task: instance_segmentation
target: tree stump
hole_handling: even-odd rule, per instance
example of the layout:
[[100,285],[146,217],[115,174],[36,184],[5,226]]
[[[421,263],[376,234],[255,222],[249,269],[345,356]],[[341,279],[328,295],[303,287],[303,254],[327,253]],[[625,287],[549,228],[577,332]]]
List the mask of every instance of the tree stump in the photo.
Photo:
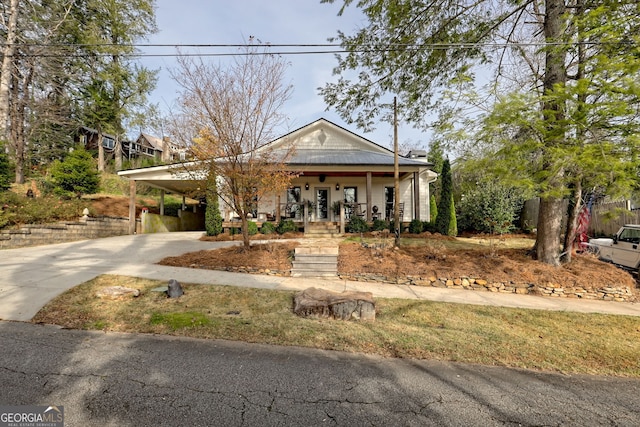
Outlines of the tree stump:
[[311,287],[298,293],[294,297],[294,313],[302,317],[314,317],[331,318],[345,320],[355,319],[358,320],[375,321],[375,303],[371,292],[359,292],[347,291],[340,293]]

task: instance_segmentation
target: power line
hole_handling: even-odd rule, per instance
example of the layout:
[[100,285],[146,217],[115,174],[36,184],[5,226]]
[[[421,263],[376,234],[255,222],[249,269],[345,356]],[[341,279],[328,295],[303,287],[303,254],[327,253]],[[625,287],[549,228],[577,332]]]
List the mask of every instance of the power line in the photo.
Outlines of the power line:
[[[360,46],[355,49],[349,49],[340,44],[201,44],[87,44],[33,44],[17,43],[12,46],[19,48],[43,49],[54,48],[59,48],[75,50],[90,48],[122,48],[139,50],[146,48],[175,48],[178,52],[168,53],[132,52],[119,53],[120,56],[133,57],[173,57],[184,56],[213,57],[263,55],[311,55],[386,52],[391,52],[411,50],[416,51],[437,50],[487,48],[503,49],[508,47],[531,48],[536,48],[556,46],[575,46],[634,45],[635,43],[628,40],[622,40],[617,42],[557,42],[553,43],[537,42],[518,43],[514,42],[494,43],[426,43],[421,45],[409,44],[393,44],[382,46]],[[187,48],[194,49],[225,49],[234,48],[239,49],[260,48],[260,51],[218,52],[179,52],[179,50]],[[22,52],[23,56],[40,57],[52,57],[71,56],[82,57],[90,54],[79,53],[35,53],[31,54]],[[90,53],[95,56],[107,56],[113,54],[109,52]],[[8,44],[0,44],[3,48]],[[270,50],[276,48],[281,50]],[[297,50],[286,50],[291,48]]]

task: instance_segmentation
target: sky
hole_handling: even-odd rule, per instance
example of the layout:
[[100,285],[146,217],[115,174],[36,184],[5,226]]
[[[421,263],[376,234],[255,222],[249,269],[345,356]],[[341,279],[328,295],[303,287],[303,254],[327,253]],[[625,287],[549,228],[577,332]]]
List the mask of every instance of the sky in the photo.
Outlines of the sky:
[[[319,0],[238,0],[230,1],[208,0],[156,0],[156,20],[159,31],[142,43],[175,45],[198,44],[243,44],[252,36],[264,43],[277,44],[327,44],[329,38],[336,35],[339,30],[349,34],[368,24],[357,8],[349,7],[342,16],[337,16],[343,2],[336,0],[336,4],[321,4]],[[283,134],[299,128],[320,118],[324,118],[378,144],[388,147],[393,146],[393,129],[390,124],[380,123],[374,132],[366,133],[342,120],[333,110],[329,110],[317,88],[337,79],[331,72],[338,63],[333,54],[288,55],[284,58],[290,63],[286,77],[293,86],[293,93],[284,110],[289,119],[288,129],[283,129]],[[169,70],[176,68],[175,57],[171,56],[141,58],[143,65],[151,69],[160,69],[157,87],[150,97],[150,101],[158,104],[163,111],[170,112],[175,103],[178,87],[170,76]],[[427,136],[408,125],[399,124],[398,140],[402,144],[426,148],[428,143]],[[141,52],[151,54],[175,54],[175,47],[143,47]],[[202,48],[180,48],[183,53],[203,53],[212,51]],[[225,57],[205,57],[206,61],[225,62]],[[216,52],[233,52],[234,48],[216,49]]]

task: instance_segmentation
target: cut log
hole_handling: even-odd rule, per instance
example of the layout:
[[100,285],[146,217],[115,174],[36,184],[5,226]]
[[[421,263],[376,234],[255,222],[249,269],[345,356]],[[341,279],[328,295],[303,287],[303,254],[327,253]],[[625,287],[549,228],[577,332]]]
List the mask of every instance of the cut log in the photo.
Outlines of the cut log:
[[340,293],[311,287],[298,293],[294,297],[294,313],[302,317],[312,317],[331,318],[345,320],[355,319],[358,320],[375,321],[375,303],[371,292],[358,292],[348,291]]

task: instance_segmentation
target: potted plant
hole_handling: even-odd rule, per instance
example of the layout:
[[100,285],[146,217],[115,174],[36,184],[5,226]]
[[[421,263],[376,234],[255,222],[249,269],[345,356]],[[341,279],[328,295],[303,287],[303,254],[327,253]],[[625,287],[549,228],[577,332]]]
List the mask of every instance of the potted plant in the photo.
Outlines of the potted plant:
[[313,221],[315,218],[315,213],[316,203],[311,200],[304,199],[302,203],[303,209],[305,205],[306,207],[307,205],[308,211],[309,219]]
[[334,201],[331,206],[331,208],[333,212],[335,218],[338,219],[340,214],[340,211],[341,203],[338,199],[338,201]]

